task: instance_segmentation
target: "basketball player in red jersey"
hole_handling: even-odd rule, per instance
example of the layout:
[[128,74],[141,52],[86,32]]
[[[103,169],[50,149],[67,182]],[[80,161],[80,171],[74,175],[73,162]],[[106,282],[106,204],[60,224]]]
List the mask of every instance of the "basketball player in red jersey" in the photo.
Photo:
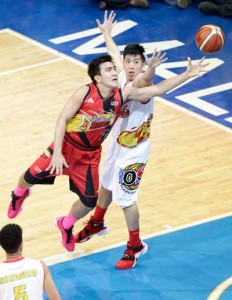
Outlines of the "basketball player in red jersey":
[[8,218],[15,218],[21,211],[23,202],[30,194],[32,186],[36,184],[53,184],[56,176],[64,174],[69,176],[70,190],[77,194],[79,199],[74,202],[68,215],[56,218],[56,224],[61,233],[62,239],[62,245],[69,251],[74,251],[75,244],[72,232],[73,226],[76,221],[84,216],[95,207],[98,195],[99,179],[99,174],[98,174],[102,143],[108,135],[112,127],[118,118],[122,104],[127,100],[142,101],[147,101],[151,98],[167,92],[192,77],[199,76],[203,72],[206,65],[203,57],[197,64],[192,65],[190,57],[186,71],[179,75],[167,80],[161,82],[157,85],[143,88],[118,88],[118,77],[116,69],[112,61],[111,56],[106,55],[97,58],[91,61],[88,67],[88,73],[92,81],[90,84],[80,87],[68,100],[60,114],[57,121],[55,130],[54,141],[42,155],[33,163],[29,169],[20,176],[17,186],[12,193],[12,198],[8,210]]

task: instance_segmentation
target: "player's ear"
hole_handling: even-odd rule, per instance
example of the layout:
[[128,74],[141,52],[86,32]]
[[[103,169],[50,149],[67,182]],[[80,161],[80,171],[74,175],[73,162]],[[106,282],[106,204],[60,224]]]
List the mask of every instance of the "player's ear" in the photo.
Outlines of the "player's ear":
[[101,76],[99,75],[95,75],[94,78],[97,83],[101,82]]

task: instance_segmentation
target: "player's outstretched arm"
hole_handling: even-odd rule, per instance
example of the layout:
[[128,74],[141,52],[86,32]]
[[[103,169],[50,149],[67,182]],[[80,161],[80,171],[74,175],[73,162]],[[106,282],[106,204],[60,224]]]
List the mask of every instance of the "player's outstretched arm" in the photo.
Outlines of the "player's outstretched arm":
[[147,101],[151,98],[157,96],[159,96],[171,90],[179,85],[183,83],[192,77],[201,76],[204,72],[208,71],[204,68],[210,63],[204,63],[205,57],[201,58],[196,64],[192,64],[191,58],[188,58],[188,64],[185,72],[181,73],[181,74],[169,79],[164,80],[157,84],[157,85],[141,88],[126,88],[122,89],[122,93],[124,101],[126,100],[143,101]]
[[96,21],[98,26],[100,30],[103,34],[106,44],[108,54],[112,56],[112,57],[118,73],[123,69],[123,63],[120,52],[119,48],[118,48],[113,39],[111,33],[114,26],[117,22],[116,20],[115,22],[116,13],[113,11],[110,12],[109,17],[107,11],[105,11],[104,16],[104,20],[102,24],[98,18]]

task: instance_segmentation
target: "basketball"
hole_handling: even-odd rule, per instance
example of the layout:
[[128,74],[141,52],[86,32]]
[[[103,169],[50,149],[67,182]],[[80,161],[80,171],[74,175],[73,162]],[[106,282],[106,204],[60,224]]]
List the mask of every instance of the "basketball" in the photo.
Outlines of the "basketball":
[[223,45],[224,45],[225,35],[223,30],[219,27],[215,25],[205,25],[200,28],[197,32],[195,38],[196,43],[197,47],[203,52],[206,53],[214,53],[222,49]]

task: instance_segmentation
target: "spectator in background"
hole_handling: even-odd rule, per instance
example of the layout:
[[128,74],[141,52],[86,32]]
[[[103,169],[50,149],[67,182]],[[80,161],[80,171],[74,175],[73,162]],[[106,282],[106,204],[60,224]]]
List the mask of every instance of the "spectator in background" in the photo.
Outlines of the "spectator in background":
[[223,17],[232,17],[232,0],[210,0],[206,1],[202,1],[198,6],[199,10],[205,14],[214,15],[219,15]]
[[176,6],[183,9],[189,8],[188,7],[192,2],[192,0],[164,0],[166,3],[172,6]]
[[149,6],[148,0],[105,0],[103,1],[99,1],[99,8],[103,10],[104,9],[125,9],[131,6],[139,8],[148,8]]

